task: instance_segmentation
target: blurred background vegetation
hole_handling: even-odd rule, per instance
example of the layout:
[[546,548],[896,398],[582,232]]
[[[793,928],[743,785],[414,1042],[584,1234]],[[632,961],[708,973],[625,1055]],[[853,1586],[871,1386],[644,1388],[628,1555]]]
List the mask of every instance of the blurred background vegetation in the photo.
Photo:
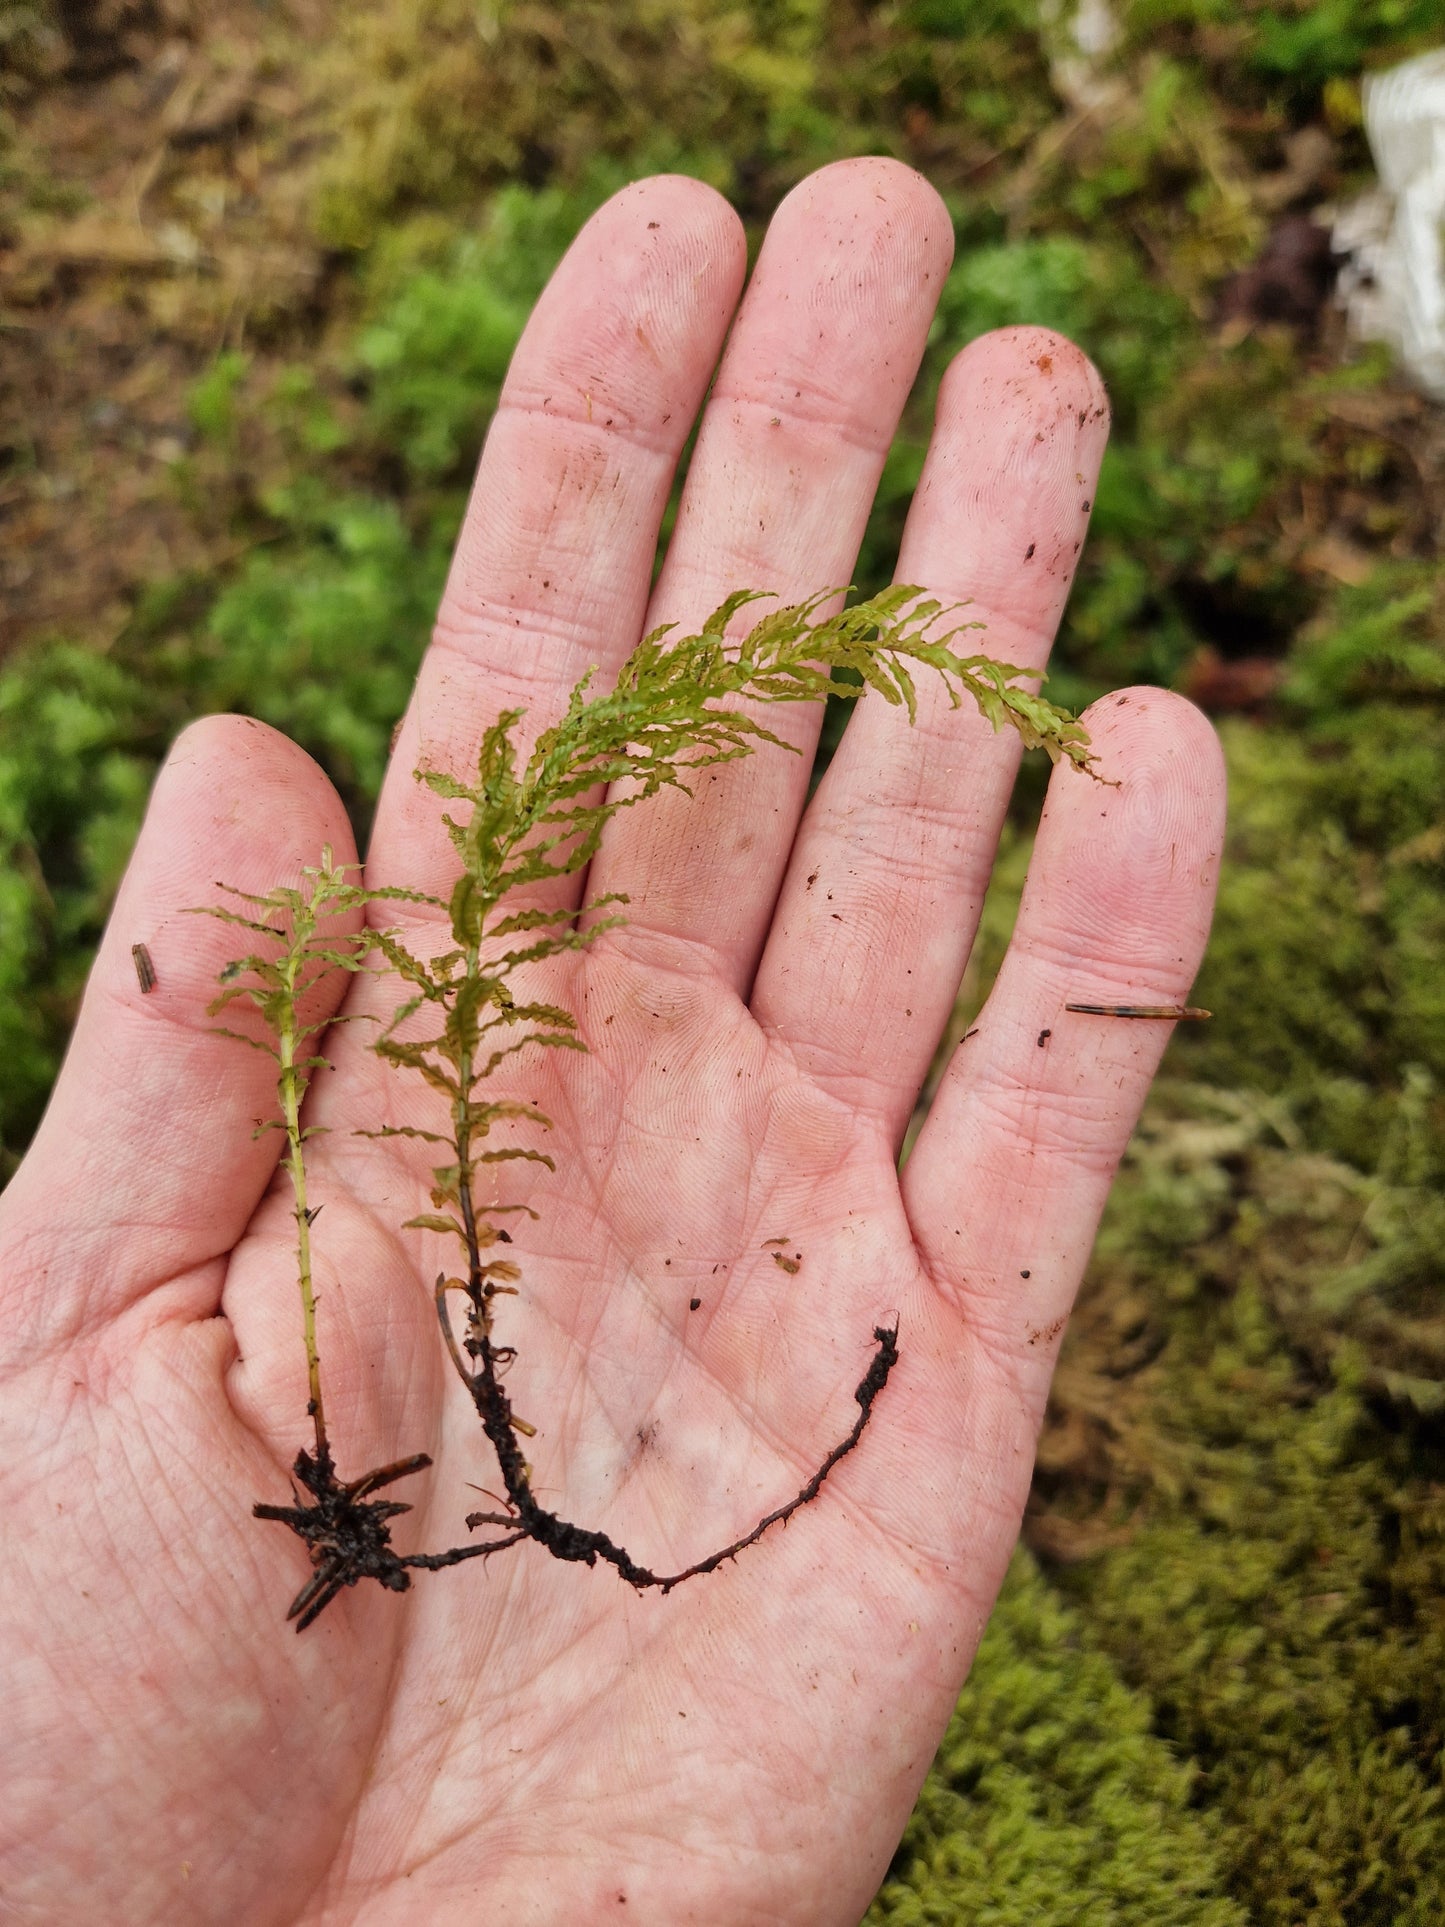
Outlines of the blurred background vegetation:
[[[1196,997],[1219,1015],[1176,1041],[1115,1195],[1062,1360],[1020,1554],[958,1713],[870,1921],[901,1923],[1436,1923],[1445,1918],[1445,1217],[1445,757],[1440,726],[1445,680],[1445,412],[1346,335],[1333,299],[1328,211],[1370,181],[1359,78],[1441,38],[1437,0],[1115,0],[1115,43],[1088,59],[1065,0],[51,0],[0,0],[0,1125],[8,1169],[35,1125],[159,755],[184,719],[220,707],[250,710],[298,737],[331,771],[362,830],[439,590],[477,447],[526,312],[582,219],[623,180],[664,167],[704,176],[734,200],[756,241],[777,199],[811,167],[845,153],[889,152],[925,170],[952,208],[959,255],[858,568],[864,589],[887,580],[945,360],[975,333],[1011,320],[1052,323],[1083,343],[1109,380],[1116,425],[1053,687],[1075,703],[1131,678],[1184,688],[1216,716],[1231,764],[1232,824],[1216,936]],[[1007,939],[1042,785],[1024,778],[959,1011],[977,1008]]]

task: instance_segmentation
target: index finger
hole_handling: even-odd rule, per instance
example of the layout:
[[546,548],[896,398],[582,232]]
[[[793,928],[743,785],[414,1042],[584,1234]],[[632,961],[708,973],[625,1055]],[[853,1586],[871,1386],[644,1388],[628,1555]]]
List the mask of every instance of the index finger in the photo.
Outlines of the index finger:
[[574,682],[593,666],[606,687],[640,635],[660,523],[677,461],[702,399],[740,293],[746,264],[741,222],[720,195],[696,180],[663,175],[622,189],[588,222],[556,271],[522,335],[484,448],[433,637],[401,728],[377,812],[367,869],[369,882],[447,894],[456,870],[438,799],[413,780],[419,765],[470,775],[482,733],[504,708],[526,710],[518,741],[529,742],[561,713]]

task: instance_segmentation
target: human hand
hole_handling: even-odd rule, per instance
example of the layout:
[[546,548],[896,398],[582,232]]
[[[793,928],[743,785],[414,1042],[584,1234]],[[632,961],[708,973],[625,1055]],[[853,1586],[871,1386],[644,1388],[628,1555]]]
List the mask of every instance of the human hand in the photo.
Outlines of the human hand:
[[[1209,725],[1182,700],[1137,689],[1088,715],[1106,786],[1056,771],[1014,943],[991,1000],[949,1070],[901,1180],[898,1148],[965,963],[1017,759],[1016,744],[920,681],[919,723],[865,700],[811,805],[805,803],[816,708],[768,713],[803,756],[766,751],[612,821],[585,890],[628,892],[627,925],[551,968],[591,1050],[520,1060],[509,1087],[551,1114],[555,1178],[515,1165],[505,1193],[541,1214],[518,1238],[523,1293],[503,1313],[538,1496],[665,1572],[702,1557],[794,1493],[850,1425],[875,1326],[898,1317],[900,1358],[861,1443],[814,1502],[731,1564],[662,1598],[524,1546],[390,1594],[349,1590],[298,1640],[280,1617],[308,1569],[297,1540],[250,1517],[253,1499],[281,1500],[306,1425],[289,1198],[276,1178],[272,1067],[212,1033],[204,1009],[233,945],[226,927],[186,914],[225,882],[262,893],[350,840],[338,799],[304,754],[256,722],[216,718],[186,731],[160,776],[51,1108],[0,1215],[0,1464],[12,1568],[0,1605],[8,1690],[0,1893],[17,1918],[143,1922],[856,1922],[882,1875],[951,1710],[1016,1538],[1054,1357],[1107,1191],[1168,1029],[1064,1013],[1064,1002],[1182,1001],[1206,936],[1222,834],[1222,767]],[[739,223],[710,189],[670,177],[625,189],[587,227],[542,299],[513,365],[376,821],[367,880],[447,892],[454,858],[417,764],[468,769],[484,723],[519,704],[535,734],[589,664],[608,676],[647,626],[699,619],[736,586],[794,598],[847,578],[950,257],[951,226],[933,190],[897,163],[859,159],[813,175],[778,212],[710,398],[666,567],[650,592],[651,560],[673,470],[733,316],[745,268]],[[348,1025],[310,1096],[321,1338],[332,1441],[344,1476],[415,1451],[433,1455],[398,1543],[449,1546],[496,1465],[436,1339],[437,1238],[395,1227],[426,1204],[427,1158],[352,1132],[429,1113]],[[970,597],[991,654],[1042,665],[1067,594],[1107,427],[1099,378],[1071,344],[1028,328],[976,341],[950,369],[898,571],[947,601]],[[348,1008],[390,1010],[383,984],[357,982]],[[159,983],[142,998],[129,953],[145,942]]]

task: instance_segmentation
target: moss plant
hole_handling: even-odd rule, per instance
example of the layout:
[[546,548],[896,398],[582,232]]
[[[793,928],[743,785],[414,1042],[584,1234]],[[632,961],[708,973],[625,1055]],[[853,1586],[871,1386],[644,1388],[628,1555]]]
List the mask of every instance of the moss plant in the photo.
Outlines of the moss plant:
[[[514,1238],[497,1220],[509,1207],[479,1206],[475,1184],[483,1167],[508,1160],[553,1161],[531,1144],[495,1141],[498,1127],[550,1123],[533,1104],[486,1096],[486,1081],[507,1058],[533,1048],[585,1049],[569,1010],[528,997],[524,980],[535,963],[586,946],[615,923],[619,896],[590,901],[580,913],[514,896],[579,873],[591,862],[610,818],[709,767],[784,742],[755,714],[729,704],[820,701],[839,691],[832,672],[850,671],[853,696],[870,689],[914,715],[916,668],[936,671],[956,706],[967,694],[995,727],[1012,726],[1025,744],[1089,769],[1088,737],[1076,721],[1016,682],[1026,672],[981,655],[961,657],[950,646],[971,623],[945,628],[952,611],[905,586],[823,617],[834,590],[770,612],[734,643],[727,632],[755,592],[733,593],[693,636],[655,630],[636,647],[610,693],[592,694],[589,674],[574,689],[566,712],[522,761],[512,736],[523,712],[505,710],[482,736],[473,780],[426,768],[417,777],[457,810],[444,818],[460,865],[449,899],[399,889],[372,893],[334,867],[328,851],[301,884],[211,911],[261,937],[280,938],[280,952],[254,951],[227,965],[214,1012],[248,999],[264,1018],[278,1069],[279,1118],[258,1128],[282,1130],[294,1199],[297,1269],[314,1447],[297,1455],[295,1505],[257,1504],[256,1516],[288,1524],[306,1543],[315,1570],[289,1610],[303,1630],[342,1588],[366,1578],[404,1592],[412,1571],[486,1556],[531,1538],[563,1561],[610,1564],[634,1588],[666,1591],[731,1559],[816,1496],[834,1465],[857,1446],[898,1354],[896,1327],[875,1329],[876,1354],[855,1393],[859,1416],[803,1487],[742,1537],[678,1574],[656,1574],[601,1532],[572,1522],[538,1503],[518,1437],[536,1429],[515,1415],[501,1380],[516,1351],[496,1336],[497,1298],[516,1294],[523,1272],[514,1257],[493,1255]],[[387,1125],[371,1136],[416,1138],[438,1147],[429,1211],[405,1223],[456,1239],[458,1270],[437,1276],[434,1295],[444,1344],[499,1462],[505,1509],[467,1515],[468,1528],[501,1528],[501,1535],[436,1554],[399,1555],[390,1547],[390,1521],[408,1507],[370,1495],[431,1463],[419,1454],[342,1482],[326,1432],[314,1295],[302,1108],[321,1026],[301,1019],[304,994],[329,970],[362,970],[377,951],[408,992],[373,1043],[383,1060],[424,1080],[446,1103],[445,1129]],[[448,917],[453,947],[425,961],[384,928],[336,937],[335,920],[388,897],[427,903]],[[453,1295],[465,1301],[460,1337],[449,1313]]]
[[1217,1826],[1196,1811],[1196,1772],[1151,1731],[1151,1702],[1128,1687],[1076,1615],[1047,1585],[1030,1554],[1018,1550],[932,1772],[865,1927],[1091,1927],[1244,1927],[1245,1914],[1227,1895]]
[[251,952],[225,966],[222,991],[209,1007],[213,1016],[242,1000],[259,1010],[270,1037],[263,1043],[230,1029],[223,1033],[272,1054],[278,1065],[277,1092],[280,1116],[257,1124],[257,1135],[279,1129],[287,1141],[282,1160],[292,1186],[298,1284],[308,1379],[308,1407],[316,1449],[299,1453],[294,1470],[316,1503],[292,1508],[258,1504],[257,1516],[290,1523],[307,1544],[316,1570],[291,1605],[290,1615],[304,1631],[342,1587],[366,1575],[391,1590],[407,1590],[410,1568],[454,1563],[474,1549],[459,1549],[455,1555],[399,1557],[390,1547],[388,1521],[411,1508],[399,1502],[371,1500],[369,1494],[431,1463],[423,1453],[374,1470],[347,1485],[337,1479],[325,1420],[311,1254],[311,1228],[318,1211],[308,1203],[305,1144],[317,1127],[302,1126],[301,1111],[312,1073],[329,1062],[310,1043],[326,1025],[306,1022],[300,1011],[308,993],[329,970],[361,971],[373,946],[372,933],[336,931],[335,923],[389,893],[367,891],[336,866],[327,847],[318,866],[305,870],[299,888],[281,886],[264,896],[227,889],[227,894],[248,909],[209,905],[205,912],[260,936],[282,938],[280,953]]

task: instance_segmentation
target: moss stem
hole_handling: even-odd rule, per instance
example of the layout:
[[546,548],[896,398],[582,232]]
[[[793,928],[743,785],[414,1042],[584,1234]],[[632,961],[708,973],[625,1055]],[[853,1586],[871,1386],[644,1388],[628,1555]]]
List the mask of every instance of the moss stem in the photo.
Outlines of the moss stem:
[[279,1092],[288,1147],[286,1162],[292,1184],[297,1235],[297,1275],[303,1313],[303,1327],[308,1376],[308,1410],[313,1420],[317,1455],[322,1461],[329,1458],[321,1383],[310,1234],[311,1225],[300,1111],[301,1095],[307,1081],[296,1062],[297,1041],[296,986],[304,951],[295,945],[283,966],[284,999],[278,1034]]

